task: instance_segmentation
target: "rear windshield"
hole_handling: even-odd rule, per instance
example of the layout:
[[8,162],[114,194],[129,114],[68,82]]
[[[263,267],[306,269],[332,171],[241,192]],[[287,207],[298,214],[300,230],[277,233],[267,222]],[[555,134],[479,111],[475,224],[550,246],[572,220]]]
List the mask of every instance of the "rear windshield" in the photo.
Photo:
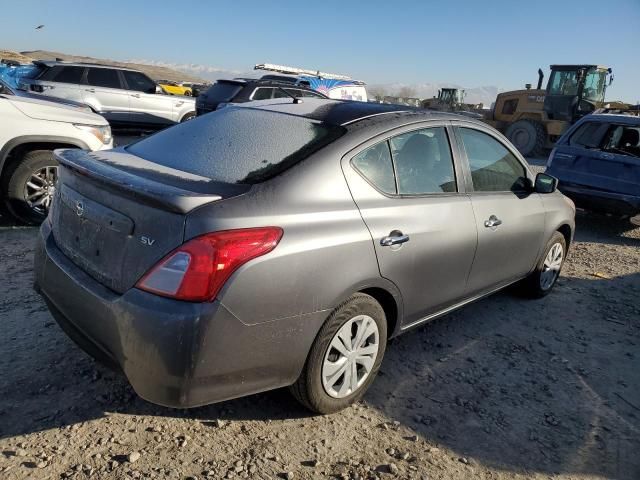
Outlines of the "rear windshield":
[[221,182],[235,184],[255,184],[272,178],[342,135],[345,129],[302,117],[250,108],[228,107],[160,132],[127,147],[127,151],[144,159],[161,165]]
[[230,100],[241,90],[243,86],[239,84],[226,82],[217,82],[209,88],[206,93],[207,97],[215,101],[220,102],[226,102]]

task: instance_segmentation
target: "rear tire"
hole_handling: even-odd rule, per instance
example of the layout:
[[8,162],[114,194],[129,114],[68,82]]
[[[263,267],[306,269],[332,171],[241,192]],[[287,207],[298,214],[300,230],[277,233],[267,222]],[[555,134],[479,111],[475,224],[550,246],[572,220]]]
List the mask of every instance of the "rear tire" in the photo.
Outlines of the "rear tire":
[[385,352],[387,337],[387,324],[384,311],[378,302],[371,296],[361,293],[356,293],[336,308],[320,330],[313,344],[300,377],[289,389],[294,397],[308,409],[321,414],[334,413],[347,407],[361,398],[372,383],[378,371]]
[[519,286],[520,291],[526,296],[532,298],[540,298],[545,296],[551,292],[559,276],[566,257],[567,247],[565,237],[560,232],[556,231],[552,236],[546,246],[542,256],[535,269],[527,278],[523,280]]
[[546,142],[546,132],[543,125],[536,121],[532,120],[518,120],[507,128],[505,133],[507,137],[511,142],[520,152],[524,156],[538,156],[544,153]]
[[194,112],[190,112],[186,114],[185,114],[181,120],[180,123],[184,123],[185,122],[193,119],[196,117],[196,113]]
[[51,151],[43,150],[28,151],[7,173],[2,183],[2,195],[5,207],[10,214],[23,223],[30,225],[38,225],[46,218],[50,203],[53,197],[57,175],[58,164]]

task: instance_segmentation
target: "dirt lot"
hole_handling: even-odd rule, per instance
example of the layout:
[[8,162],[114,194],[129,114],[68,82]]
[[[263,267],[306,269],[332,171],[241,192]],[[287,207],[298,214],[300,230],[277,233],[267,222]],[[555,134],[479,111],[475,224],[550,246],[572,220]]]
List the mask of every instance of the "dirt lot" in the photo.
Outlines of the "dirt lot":
[[3,334],[0,338],[0,479],[115,478],[409,478],[424,479],[509,478],[640,478],[640,231],[610,219],[579,215],[577,238],[556,290],[544,300],[526,301],[508,292],[495,295],[392,341],[379,376],[363,403],[330,417],[311,416],[282,390],[187,411],[160,408],[139,399],[121,376],[97,365],[61,332],[32,288],[32,247],[37,229],[15,227],[0,219],[0,322]]

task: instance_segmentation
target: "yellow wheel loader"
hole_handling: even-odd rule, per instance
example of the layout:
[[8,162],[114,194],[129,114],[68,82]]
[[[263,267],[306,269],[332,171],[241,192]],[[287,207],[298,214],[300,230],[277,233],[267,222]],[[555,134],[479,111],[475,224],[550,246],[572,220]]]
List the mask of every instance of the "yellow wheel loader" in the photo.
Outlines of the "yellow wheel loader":
[[613,80],[612,69],[597,65],[550,65],[551,72],[546,89],[542,89],[544,75],[541,69],[537,70],[539,76],[537,88],[532,90],[530,83],[526,85],[524,90],[505,92],[498,94],[494,107],[486,121],[503,132],[524,156],[536,156],[542,154],[545,148],[551,148],[555,142],[569,126],[585,115],[605,106],[625,106],[617,101],[614,105],[605,104],[605,90]]

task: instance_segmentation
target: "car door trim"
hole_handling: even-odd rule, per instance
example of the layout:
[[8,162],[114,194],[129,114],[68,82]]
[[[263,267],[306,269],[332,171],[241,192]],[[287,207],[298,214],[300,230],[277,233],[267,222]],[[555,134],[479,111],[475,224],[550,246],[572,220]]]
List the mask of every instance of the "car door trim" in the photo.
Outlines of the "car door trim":
[[498,286],[491,289],[472,296],[436,312],[428,315],[407,325],[402,325],[399,331],[404,332],[418,326],[424,323],[445,315],[466,305],[474,302],[488,296],[513,284],[527,277],[524,275],[513,280],[503,283]]

